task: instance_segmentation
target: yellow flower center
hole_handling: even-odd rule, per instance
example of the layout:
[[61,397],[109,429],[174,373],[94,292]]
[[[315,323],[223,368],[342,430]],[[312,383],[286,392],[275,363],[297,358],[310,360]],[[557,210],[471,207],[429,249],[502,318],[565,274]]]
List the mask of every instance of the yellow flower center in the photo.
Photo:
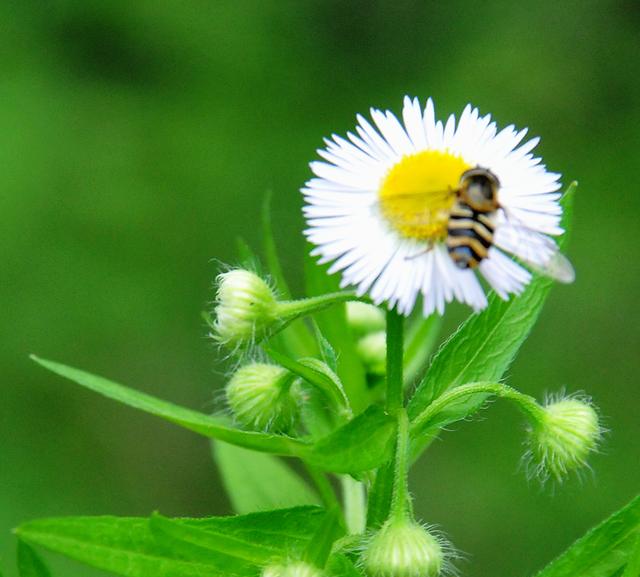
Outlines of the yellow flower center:
[[471,167],[461,158],[446,152],[428,150],[404,157],[392,167],[384,179],[379,192],[379,198],[382,214],[397,231],[405,237],[433,241],[446,239],[448,221],[451,209],[455,201],[455,192],[463,172]]

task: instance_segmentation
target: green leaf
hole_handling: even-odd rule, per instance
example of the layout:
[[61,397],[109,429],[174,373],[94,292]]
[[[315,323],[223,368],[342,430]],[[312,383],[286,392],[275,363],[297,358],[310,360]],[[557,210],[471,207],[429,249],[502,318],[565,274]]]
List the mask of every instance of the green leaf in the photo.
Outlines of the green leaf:
[[158,514],[154,514],[150,520],[150,527],[154,535],[160,535],[159,541],[176,550],[190,560],[206,562],[212,555],[222,554],[239,559],[256,566],[266,565],[283,557],[283,552],[282,548],[228,535],[223,531],[218,531],[191,526],[182,523],[178,520],[169,519]]
[[[291,299],[291,292],[286,281],[278,254],[273,231],[271,213],[271,201],[272,195],[269,190],[265,195],[262,208],[262,241],[266,264],[271,278],[275,283],[277,291],[282,299]],[[282,348],[288,355],[299,356],[313,355],[316,351],[314,344],[313,337],[308,328],[302,320],[296,320],[276,336]]]
[[384,412],[382,408],[376,405],[372,405],[363,413],[342,427],[317,442],[306,452],[305,459],[315,466],[332,472],[354,474],[374,469],[391,458],[393,442],[395,438],[396,420]]
[[212,557],[208,563],[194,562],[182,559],[179,553],[167,550],[156,542],[150,531],[147,519],[121,519],[110,517],[91,518],[45,519],[24,524],[18,530],[19,537],[33,545],[39,545],[90,566],[127,577],[200,577],[204,575],[215,577],[227,575],[243,575],[234,571],[233,560],[227,557]]
[[274,237],[271,219],[271,201],[272,195],[271,191],[267,191],[264,197],[262,208],[262,233],[263,249],[268,269],[272,278],[276,284],[278,290],[283,299],[291,299],[291,294],[284,275],[278,255]]
[[537,574],[536,577],[609,577],[631,560],[635,562],[632,556],[640,530],[640,495],[573,544],[568,550]]
[[[344,386],[352,407],[356,414],[365,409],[369,402],[365,371],[356,352],[353,336],[347,322],[346,315],[346,308],[344,304],[337,304],[315,314],[314,318],[324,336],[336,351],[340,351],[340,355],[337,372]],[[340,290],[338,276],[327,274],[328,265],[318,265],[309,254],[305,260],[305,273],[307,292],[308,296],[322,295]],[[308,251],[312,250],[312,245],[307,244]]]
[[[158,539],[152,530],[149,520],[143,518],[91,517],[69,517],[37,520],[25,523],[16,530],[19,538],[33,545],[39,545],[88,565],[126,577],[189,577],[256,576],[256,566],[248,561],[226,553],[209,551],[205,554],[194,544],[191,548],[188,541],[174,539],[171,547],[168,538]],[[175,519],[172,523],[183,526],[186,533],[193,535],[192,528],[200,538],[203,532],[211,533],[206,537],[224,535],[230,541],[250,543],[254,549],[261,548],[276,551],[281,558],[302,555],[324,515],[324,510],[316,507],[301,507],[291,509],[233,517],[216,517],[204,519]]]
[[32,356],[34,361],[53,372],[93,391],[132,407],[157,416],[205,436],[254,450],[290,456],[300,456],[308,446],[301,441],[284,436],[239,430],[227,425],[224,419],[210,416],[168,402],[129,388],[104,378],[55,362]]
[[323,361],[330,367],[332,371],[337,373],[337,355],[335,350],[329,341],[325,338],[316,322],[313,322],[313,327],[316,339],[321,355]]
[[17,564],[20,577],[52,577],[50,572],[41,559],[31,547],[22,541],[18,541],[17,550]]
[[333,403],[334,407],[342,407],[348,412],[349,402],[339,377],[331,370],[329,366],[315,358],[303,358],[296,361],[272,349],[267,348],[266,352],[275,362],[302,378],[310,384],[317,388]]
[[[493,293],[489,298],[489,305],[483,312],[470,316],[448,340],[438,352],[408,405],[409,417],[413,419],[436,398],[449,388],[466,383],[482,381],[498,382],[505,373],[536,322],[553,282],[546,278],[539,276],[534,278],[522,294],[505,302]],[[570,219],[573,194],[576,184],[572,183],[563,199],[565,229]],[[561,247],[565,241],[564,236],[560,242]]]
[[260,276],[262,276],[262,269],[260,261],[258,257],[244,238],[238,236],[236,239],[236,248],[238,255],[240,267],[254,272]]
[[267,454],[258,453],[224,443],[214,442],[212,444],[214,457],[220,470],[225,488],[235,511],[240,514],[305,505],[319,505],[319,498],[304,480],[278,458]]
[[622,577],[636,577],[640,576],[640,532],[637,532],[635,539],[634,539],[630,555]]
[[391,459],[377,470],[373,485],[369,493],[367,515],[367,528],[379,528],[389,516],[391,506],[393,489],[394,475],[394,463]]
[[325,565],[330,554],[334,543],[338,538],[344,535],[344,531],[340,524],[340,511],[338,506],[327,511],[325,516],[315,532],[306,549],[303,556],[303,560],[310,564],[322,569]]
[[345,554],[339,553],[331,555],[327,564],[326,571],[329,577],[364,577],[364,575]]

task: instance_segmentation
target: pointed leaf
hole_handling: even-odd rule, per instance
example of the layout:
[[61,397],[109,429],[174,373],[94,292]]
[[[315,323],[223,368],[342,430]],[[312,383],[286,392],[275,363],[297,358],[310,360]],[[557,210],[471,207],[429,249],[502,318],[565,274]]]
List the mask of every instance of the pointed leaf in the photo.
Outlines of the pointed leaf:
[[209,557],[221,554],[240,559],[250,564],[259,566],[268,564],[276,561],[283,557],[283,552],[281,547],[272,546],[226,534],[223,530],[218,531],[191,526],[182,523],[178,520],[170,519],[155,513],[150,520],[151,531],[168,547],[179,552],[189,560],[206,561]]
[[333,371],[337,373],[337,355],[335,350],[329,341],[325,338],[316,322],[313,322],[313,327],[317,343],[323,360],[331,369]]
[[[279,258],[272,226],[271,203],[272,194],[269,190],[265,195],[262,210],[262,241],[266,264],[271,278],[276,285],[277,291],[282,299],[291,299],[291,292],[286,281]],[[290,324],[276,337],[288,355],[299,356],[311,355],[316,352],[312,335],[308,328],[303,321],[299,320]]]
[[395,436],[396,421],[377,405],[373,405],[363,413],[345,425],[313,445],[311,449],[306,452],[305,459],[322,469],[333,472],[355,474],[376,468],[391,458],[392,447]]
[[364,577],[364,573],[360,571],[352,561],[345,554],[339,553],[331,555],[327,564],[326,571],[329,577]]
[[31,547],[22,541],[18,541],[17,550],[17,559],[18,569],[20,577],[52,577],[50,572],[41,559]]
[[310,564],[323,569],[331,552],[334,542],[344,534],[344,531],[340,524],[340,513],[337,507],[327,511],[324,518],[317,529],[304,552],[303,559]]
[[169,551],[157,544],[150,532],[147,519],[119,519],[111,517],[92,518],[44,519],[23,524],[18,530],[19,537],[33,545],[39,545],[90,566],[127,577],[201,577],[205,575],[212,577],[222,577],[226,575],[243,575],[234,571],[233,560],[226,557],[211,557],[208,563],[194,562],[182,559],[177,552]]
[[[148,518],[70,517],[35,520],[24,524],[16,530],[19,538],[33,545],[39,545],[91,566],[126,577],[190,577],[255,576],[257,567],[248,561],[225,553],[209,551],[205,554],[195,546],[191,548],[184,546],[172,548],[167,546],[167,540],[158,540],[151,529]],[[173,522],[198,531],[221,535],[258,546],[278,550],[283,558],[302,555],[324,515],[324,509],[312,507],[290,509],[235,517],[216,517],[204,519],[178,519]]]
[[622,577],[636,577],[640,576],[640,532],[638,532],[635,538],[629,558]]
[[220,470],[225,488],[235,511],[239,514],[305,505],[316,505],[320,503],[317,495],[300,476],[278,458],[267,454],[259,453],[224,443],[213,442],[213,454]]
[[349,406],[349,402],[339,377],[323,362],[313,358],[302,358],[297,361],[286,356],[272,349],[266,349],[269,356],[280,365],[302,378],[322,392],[335,407],[341,407],[348,412]]
[[537,574],[536,577],[609,577],[631,560],[637,543],[637,537],[640,532],[640,495],[573,544],[568,550]]
[[394,475],[394,463],[391,459],[376,471],[374,483],[369,493],[367,515],[367,528],[377,528],[381,526],[388,517],[390,511],[392,499]]
[[263,249],[268,269],[282,298],[287,299],[291,299],[291,293],[284,276],[278,255],[273,232],[271,216],[271,201],[272,195],[269,190],[264,197],[262,208],[262,233]]
[[[546,278],[538,276],[534,278],[522,294],[504,301],[494,294],[490,295],[488,307],[480,313],[470,316],[448,340],[438,352],[431,364],[424,378],[416,390],[408,406],[409,415],[412,420],[428,405],[448,388],[470,382],[486,381],[495,382],[500,380],[508,368],[536,322],[553,282]],[[563,200],[565,206],[564,217],[565,229],[571,217],[571,201],[575,187],[575,182],[569,188]],[[561,240],[560,245],[565,243],[566,234]]]
[[162,418],[205,436],[254,450],[284,455],[295,456],[301,455],[307,446],[302,442],[285,436],[239,430],[227,425],[224,419],[209,416],[168,402],[129,388],[104,378],[55,362],[42,359],[32,355],[33,360],[51,371],[93,391],[130,406]]

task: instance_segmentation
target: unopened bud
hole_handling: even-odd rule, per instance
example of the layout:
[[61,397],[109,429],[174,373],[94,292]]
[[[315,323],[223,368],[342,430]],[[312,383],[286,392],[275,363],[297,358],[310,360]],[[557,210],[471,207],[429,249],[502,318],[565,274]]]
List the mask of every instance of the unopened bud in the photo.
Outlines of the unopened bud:
[[220,343],[230,348],[239,348],[245,345],[261,340],[278,320],[277,301],[274,292],[264,280],[254,273],[244,269],[236,269],[220,274],[217,278],[217,287],[215,312],[214,337]]
[[386,325],[385,316],[381,309],[375,306],[365,303],[357,301],[351,301],[346,304],[347,321],[350,326],[357,335],[365,335],[369,333],[384,330]]
[[297,389],[292,388],[292,383],[295,378],[290,372],[283,368],[272,365],[260,363],[251,363],[239,368],[234,374],[226,386],[226,396],[228,404],[237,421],[249,428],[254,430],[287,432],[293,427],[299,414],[299,410]]
[[384,330],[371,333],[361,338],[356,345],[356,351],[368,373],[378,376],[383,376],[386,372],[386,334]]
[[439,541],[421,525],[412,521],[388,521],[373,537],[365,549],[362,559],[363,565],[368,575],[372,577],[435,577],[440,574],[443,564],[443,548]]
[[530,428],[527,441],[529,448],[527,458],[533,466],[533,473],[545,481],[551,474],[559,482],[570,473],[585,466],[589,454],[596,449],[602,433],[597,412],[588,400],[569,397],[548,403]]
[[324,577],[324,573],[319,569],[305,562],[295,562],[287,565],[274,565],[266,567],[262,572],[262,577]]

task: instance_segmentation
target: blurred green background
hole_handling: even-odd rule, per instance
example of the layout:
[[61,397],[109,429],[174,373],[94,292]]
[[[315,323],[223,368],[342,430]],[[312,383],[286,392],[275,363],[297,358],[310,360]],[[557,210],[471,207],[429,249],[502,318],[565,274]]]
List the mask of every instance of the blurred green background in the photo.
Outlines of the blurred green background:
[[[469,559],[462,566],[463,575],[530,575],[593,524],[633,497],[639,485],[638,354],[640,344],[638,238],[640,146],[640,3],[633,1],[450,2],[335,0],[162,1],[23,0],[0,3],[0,204],[1,234],[0,567],[14,576],[12,527],[29,518],[67,514],[190,515],[224,514],[229,511],[205,439],[96,396],[43,371],[26,358],[30,352],[76,365],[194,408],[212,410],[223,372],[199,315],[211,297],[217,259],[232,262],[237,234],[256,244],[260,204],[266,189],[272,189],[276,232],[291,283],[301,287],[301,187],[323,136],[352,128],[355,114],[373,105],[400,111],[403,94],[434,97],[441,117],[471,101],[504,125],[512,122],[543,138],[539,151],[551,169],[580,180],[570,255],[579,274],[575,285],[555,289],[537,327],[510,372],[509,383],[539,397],[562,386],[591,393],[611,430],[602,453],[592,460],[595,475],[543,492],[518,471],[522,437],[520,417],[498,402],[478,420],[445,433],[417,466],[412,484],[419,516],[440,526]],[[98,575],[82,566],[53,561],[58,576]],[[450,308],[448,330],[467,313],[462,307]]]

